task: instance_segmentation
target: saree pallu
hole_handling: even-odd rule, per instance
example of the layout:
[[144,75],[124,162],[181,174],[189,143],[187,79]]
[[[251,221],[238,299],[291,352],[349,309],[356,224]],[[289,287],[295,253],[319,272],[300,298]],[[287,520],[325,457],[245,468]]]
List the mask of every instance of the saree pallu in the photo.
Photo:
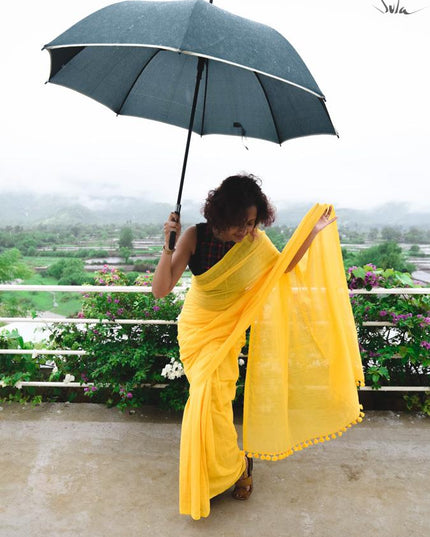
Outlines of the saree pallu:
[[[292,272],[284,273],[297,252],[327,207],[323,205],[315,205],[304,218],[282,252],[278,252],[264,232],[258,231],[254,238],[248,236],[230,250],[218,263],[202,274],[193,278],[179,319],[178,334],[182,362],[191,387],[182,422],[180,462],[180,514],[190,514],[195,520],[209,515],[211,498],[232,486],[245,470],[244,452],[254,457],[270,460],[282,459],[296,451],[342,434],[352,424],[362,420],[356,385],[364,382],[355,326],[348,294],[336,224],[331,224],[318,234],[308,251]],[[245,332],[250,325],[251,330],[244,399],[243,451],[239,449],[233,419],[232,405],[238,373],[238,355],[245,341]]]

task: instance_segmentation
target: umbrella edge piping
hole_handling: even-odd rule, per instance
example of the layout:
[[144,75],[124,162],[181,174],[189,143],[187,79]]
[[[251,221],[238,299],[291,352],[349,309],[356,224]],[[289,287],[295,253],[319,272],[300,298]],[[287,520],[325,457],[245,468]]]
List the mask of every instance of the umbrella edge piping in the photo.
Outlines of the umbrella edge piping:
[[63,48],[95,46],[114,46],[152,48],[156,48],[164,50],[197,57],[201,57],[217,61],[263,75],[279,81],[283,82],[307,92],[315,96],[320,99],[326,100],[324,95],[316,92],[299,84],[293,82],[287,79],[259,70],[248,67],[238,63],[228,61],[217,57],[179,49],[176,48],[150,44],[117,43],[76,43],[72,44],[51,46],[44,46],[42,50],[51,50]]

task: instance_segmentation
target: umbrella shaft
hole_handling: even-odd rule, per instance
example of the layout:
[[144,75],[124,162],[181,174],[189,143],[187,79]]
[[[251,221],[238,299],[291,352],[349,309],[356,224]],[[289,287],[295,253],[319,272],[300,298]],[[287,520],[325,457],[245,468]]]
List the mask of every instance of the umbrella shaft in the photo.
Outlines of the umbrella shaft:
[[196,81],[194,94],[188,130],[188,133],[185,151],[182,171],[178,195],[176,207],[176,212],[180,213],[182,193],[186,170],[189,150],[191,137],[194,121],[199,89],[200,83],[205,62],[204,58],[199,57],[198,60]]

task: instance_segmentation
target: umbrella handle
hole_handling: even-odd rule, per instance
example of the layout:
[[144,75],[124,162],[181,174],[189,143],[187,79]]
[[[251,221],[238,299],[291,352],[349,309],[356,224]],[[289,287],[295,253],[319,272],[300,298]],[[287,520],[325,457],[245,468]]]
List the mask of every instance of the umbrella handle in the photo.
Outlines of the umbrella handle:
[[[174,250],[176,242],[176,231],[171,231],[169,237],[169,246],[168,244],[169,250]],[[175,213],[178,217],[178,220],[176,221],[179,221],[181,206],[182,205],[177,204],[176,207]]]
[[170,233],[169,240],[169,250],[173,250],[175,246],[176,240],[176,233],[175,231],[171,231]]

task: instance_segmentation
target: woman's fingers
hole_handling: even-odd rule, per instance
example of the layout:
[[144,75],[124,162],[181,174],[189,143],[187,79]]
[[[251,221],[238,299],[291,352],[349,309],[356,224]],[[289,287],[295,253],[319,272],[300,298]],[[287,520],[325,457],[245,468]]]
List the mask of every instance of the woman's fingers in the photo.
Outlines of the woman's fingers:
[[171,212],[169,216],[169,221],[178,222],[179,222],[179,217],[178,213],[174,212]]
[[330,205],[325,210],[321,217],[319,222],[317,225],[317,231],[320,231],[330,224],[336,221],[337,220],[337,216],[336,216],[332,218],[331,217],[333,213],[333,207],[334,206]]
[[167,222],[165,222],[164,226],[164,230],[166,237],[169,237],[172,231],[176,232],[177,236],[180,234],[181,228],[180,220],[179,216],[176,212],[172,212],[169,216]]
[[329,218],[333,212],[333,206],[331,205],[329,205],[325,210],[323,214],[324,217]]

